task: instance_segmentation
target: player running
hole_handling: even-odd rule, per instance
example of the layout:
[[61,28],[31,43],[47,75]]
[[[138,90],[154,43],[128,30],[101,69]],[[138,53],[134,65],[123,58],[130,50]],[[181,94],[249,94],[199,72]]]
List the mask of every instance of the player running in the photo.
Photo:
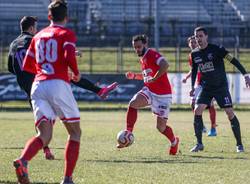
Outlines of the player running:
[[[35,77],[35,74],[28,72],[23,70],[23,61],[24,57],[33,37],[37,31],[37,18],[32,16],[24,16],[20,22],[21,33],[10,45],[8,57],[8,71],[15,75],[18,83],[20,87],[26,94],[28,98],[31,108],[32,108],[31,100],[30,99],[31,87]],[[75,82],[71,80],[72,83],[77,86],[91,91],[97,94],[100,98],[105,99],[111,91],[117,87],[118,83],[116,82],[112,83],[112,84],[105,87],[101,88],[95,85],[90,81],[82,77],[79,82]],[[47,145],[43,148],[44,150],[45,158],[49,160],[53,160],[54,156]]]

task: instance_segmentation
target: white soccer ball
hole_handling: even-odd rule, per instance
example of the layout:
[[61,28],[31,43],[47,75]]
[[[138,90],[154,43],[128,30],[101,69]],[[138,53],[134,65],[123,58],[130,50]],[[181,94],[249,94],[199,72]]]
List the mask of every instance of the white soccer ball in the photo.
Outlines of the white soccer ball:
[[127,130],[121,130],[117,135],[117,140],[118,144],[124,147],[127,147],[133,144],[134,140],[134,136],[133,133]]

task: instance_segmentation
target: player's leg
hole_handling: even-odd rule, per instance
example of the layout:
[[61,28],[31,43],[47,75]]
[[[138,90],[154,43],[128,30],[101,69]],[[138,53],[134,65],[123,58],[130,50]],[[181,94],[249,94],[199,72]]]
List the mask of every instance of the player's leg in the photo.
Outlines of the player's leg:
[[170,111],[170,107],[172,102],[172,98],[171,96],[167,97],[161,97],[151,94],[151,109],[153,113],[153,114],[157,116],[157,122],[156,127],[160,133],[164,135],[169,141],[170,143],[169,154],[172,155],[176,155],[177,151],[178,151],[179,139],[179,138],[174,135],[172,128],[168,125],[167,124],[168,116]]
[[[191,97],[191,102],[190,102],[193,113],[194,113],[195,105],[196,100],[198,96],[202,90],[202,86],[201,85],[197,85],[196,87],[195,85],[194,96]],[[207,129],[203,123],[203,127],[202,132],[205,133],[207,132]]]
[[238,120],[235,114],[234,113],[232,106],[232,101],[231,96],[228,89],[226,88],[222,88],[224,89],[220,89],[216,94],[217,94],[215,97],[216,100],[218,105],[225,110],[226,113],[230,122],[231,122],[231,127],[236,140],[236,148],[237,152],[244,152],[244,150],[241,138],[241,134],[240,125]]
[[207,108],[208,104],[209,106],[213,97],[209,92],[203,89],[202,89],[197,98],[196,102],[196,106],[194,112],[194,127],[195,135],[197,140],[197,144],[189,151],[194,152],[202,151],[204,148],[202,140],[202,138],[203,122],[202,115],[203,111]]
[[[54,160],[55,158],[54,154],[52,153],[51,148],[47,145],[46,144],[43,148],[44,155],[45,159],[50,160]],[[52,120],[51,123],[53,126],[55,122],[55,120]]]
[[240,124],[238,119],[234,113],[233,108],[231,107],[224,109],[226,113],[231,124],[232,131],[236,140],[236,151],[239,152],[244,152],[244,148],[242,143],[241,136]]
[[162,134],[168,139],[170,143],[169,154],[172,155],[176,155],[176,154],[178,150],[179,141],[179,137],[176,137],[173,132],[172,128],[168,125],[167,124],[167,119],[162,117],[157,116],[157,127],[158,131]]
[[61,184],[73,184],[72,175],[78,159],[80,146],[80,141],[81,133],[80,122],[73,122],[67,123],[69,122],[64,122],[64,124],[67,130],[68,134],[68,140],[65,149],[65,159],[64,174],[64,178]]
[[[138,110],[139,109],[143,107],[148,106],[150,98],[147,93],[147,88],[145,91],[144,89],[135,94],[134,96],[130,101],[127,109],[126,118],[126,130],[133,132],[134,126],[137,120],[137,116]],[[118,148],[124,148],[124,145],[118,144],[115,146]]]
[[[53,98],[51,100],[53,104],[53,108],[64,124],[67,130],[68,134],[68,140],[66,144],[65,151],[65,158],[64,177],[63,181],[60,183],[65,184],[73,184],[72,178],[73,172],[77,162],[79,153],[80,143],[81,132],[80,125],[80,115],[78,107],[75,99],[73,95],[72,90],[70,85],[64,81],[60,80],[50,80],[51,84],[50,89],[51,89],[50,94]],[[53,93],[57,90],[58,92],[56,97]]]
[[208,131],[208,136],[217,136],[216,125],[216,112],[215,107],[213,101],[215,100],[212,100],[211,105],[208,110],[209,110],[209,115],[211,123],[211,127],[209,133]]
[[101,88],[97,86],[93,83],[87,79],[82,77],[81,78],[79,82],[76,82],[72,81],[70,82],[77,86],[81,88],[86,89],[95,93],[103,99],[105,99],[111,91],[112,91],[119,85],[117,84],[119,83],[115,82],[109,85],[102,88]]
[[28,172],[27,165],[30,160],[43,148],[43,145],[48,145],[52,137],[52,133],[53,125],[45,118],[43,118],[39,123],[39,124],[37,127],[38,131],[37,136],[33,137],[27,141],[27,142],[24,148],[20,157],[13,162],[16,169],[16,173],[18,180],[21,184],[24,184],[29,183]]
[[37,131],[38,129],[37,134],[36,136],[31,138],[26,144],[19,159],[15,160],[14,162],[14,166],[16,170],[16,174],[19,182],[22,184],[30,183],[29,182],[27,166],[28,162],[29,161],[37,154],[39,150],[43,148],[44,145],[48,145],[52,137],[53,125],[50,123],[52,122],[48,119],[52,119],[53,116],[54,118],[54,113],[47,101],[43,100],[43,98],[41,98],[46,90],[43,87],[43,85],[39,85],[39,83],[35,83],[33,84],[32,93],[32,103],[33,111],[36,123]]
[[[28,100],[28,101],[30,105],[31,110],[33,111],[32,102],[30,95],[31,95],[31,91],[32,85],[34,78],[33,79],[27,80],[24,85],[23,84],[21,88],[25,91],[25,92],[27,96]],[[44,155],[47,160],[54,160],[55,157],[54,156],[51,151],[51,150],[48,145],[45,145],[43,148]],[[37,133],[37,129],[35,127],[35,129]]]
[[127,130],[132,132],[137,119],[137,113],[138,109],[142,108],[149,105],[149,102],[150,98],[146,91],[141,90],[135,95],[134,96],[130,101],[128,107],[126,117],[126,128]]

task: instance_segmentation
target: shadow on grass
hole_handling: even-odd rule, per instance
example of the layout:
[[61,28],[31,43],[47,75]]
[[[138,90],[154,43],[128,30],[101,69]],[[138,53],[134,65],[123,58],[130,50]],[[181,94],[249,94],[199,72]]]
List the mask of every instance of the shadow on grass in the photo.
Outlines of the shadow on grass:
[[220,156],[209,156],[195,155],[183,155],[183,156],[192,158],[201,159],[210,159],[225,160],[248,160],[248,158],[241,157],[233,158],[226,157]]
[[[57,182],[31,182],[31,184],[60,184]],[[0,180],[0,184],[17,184],[17,182],[9,181]]]
[[[25,147],[0,147],[0,150],[13,150],[18,149],[22,149]],[[55,147],[49,147],[53,150],[58,150],[56,149],[61,150],[66,149],[62,147],[57,147],[53,148]]]
[[84,162],[88,162],[105,163],[130,163],[134,164],[135,163],[150,164],[159,163],[164,164],[168,163],[169,164],[187,164],[202,163],[202,162],[183,160],[175,159],[177,160],[160,160],[162,159],[154,160],[128,160],[122,159],[124,160],[84,160]]

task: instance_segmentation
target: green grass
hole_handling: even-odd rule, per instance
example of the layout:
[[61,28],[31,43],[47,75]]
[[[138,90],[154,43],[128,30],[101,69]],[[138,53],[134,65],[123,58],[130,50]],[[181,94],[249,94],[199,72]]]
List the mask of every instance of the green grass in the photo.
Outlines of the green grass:
[[[246,184],[250,183],[250,179],[248,175],[250,172],[250,126],[248,116],[249,112],[236,112],[241,124],[243,140],[246,149],[246,153],[238,154],[235,151],[235,141],[232,134],[230,126],[225,114],[221,111],[217,113],[218,131],[218,136],[211,138],[204,136],[205,150],[199,153],[190,153],[189,149],[195,144],[192,123],[193,118],[191,111],[175,111],[170,113],[169,122],[176,134],[180,136],[181,142],[180,147],[181,153],[177,156],[170,156],[165,152],[169,144],[162,135],[158,133],[155,127],[155,119],[150,112],[140,111],[134,133],[135,137],[135,143],[130,147],[119,151],[115,149],[116,141],[116,134],[125,126],[125,111],[88,112],[81,112],[81,126],[83,131],[81,147],[79,160],[75,172],[74,176],[76,184],[128,184],[132,183],[141,184],[200,184],[204,183],[209,184]],[[11,161],[19,156],[22,148],[27,140],[34,135],[33,117],[31,112],[0,112],[0,183],[9,184],[17,183]],[[66,139],[66,132],[61,124],[57,122],[54,129],[54,135],[51,145],[52,149],[57,159],[53,161],[46,161],[43,157],[41,152],[29,163],[30,178],[33,184],[58,184],[63,174],[63,150]],[[208,122],[208,117],[207,112],[204,115],[204,121]],[[206,126],[209,127],[207,122]]]

